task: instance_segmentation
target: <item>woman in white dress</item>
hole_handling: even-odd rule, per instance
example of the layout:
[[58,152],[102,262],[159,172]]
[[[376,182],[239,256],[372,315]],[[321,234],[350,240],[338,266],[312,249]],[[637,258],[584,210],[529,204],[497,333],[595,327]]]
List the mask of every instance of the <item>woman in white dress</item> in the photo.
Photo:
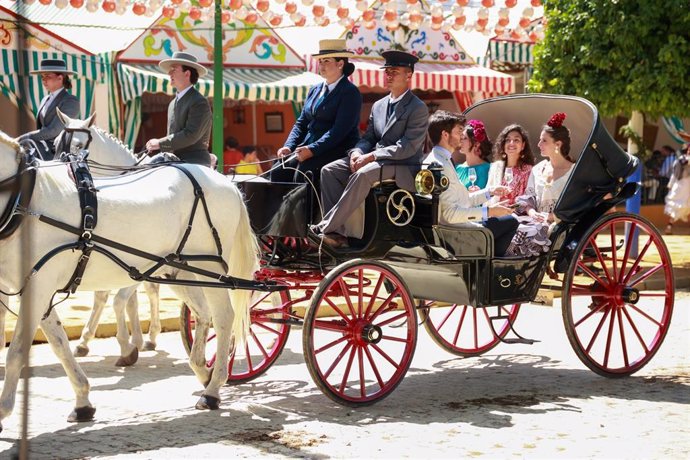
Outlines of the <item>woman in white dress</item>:
[[555,113],[543,128],[538,145],[541,153],[546,159],[534,166],[530,174],[525,194],[516,199],[518,219],[521,223],[507,250],[505,255],[518,256],[534,256],[549,250],[550,242],[548,237],[550,225],[558,220],[553,211],[560,196],[567,183],[574,166],[574,162],[570,156],[570,131],[562,124],[566,117],[565,113]]
[[690,144],[688,144],[684,152],[675,161],[673,165],[672,174],[668,187],[669,191],[665,199],[665,205],[664,212],[669,218],[665,231],[666,234],[672,234],[672,226],[675,221],[687,221],[690,216],[690,167],[688,163],[690,159]]

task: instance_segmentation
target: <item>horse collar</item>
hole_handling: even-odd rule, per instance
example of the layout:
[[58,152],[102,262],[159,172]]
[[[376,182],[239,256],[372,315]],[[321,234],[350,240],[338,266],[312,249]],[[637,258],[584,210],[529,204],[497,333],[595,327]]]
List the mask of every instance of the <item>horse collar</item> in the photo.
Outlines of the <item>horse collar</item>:
[[27,209],[31,200],[36,178],[36,169],[33,165],[34,161],[34,157],[30,154],[20,150],[17,154],[19,162],[18,169],[16,174],[4,180],[0,181],[0,192],[9,190],[11,193],[6,206],[0,217],[0,240],[5,239],[12,235],[19,227],[24,217],[22,213],[18,212],[18,209]]

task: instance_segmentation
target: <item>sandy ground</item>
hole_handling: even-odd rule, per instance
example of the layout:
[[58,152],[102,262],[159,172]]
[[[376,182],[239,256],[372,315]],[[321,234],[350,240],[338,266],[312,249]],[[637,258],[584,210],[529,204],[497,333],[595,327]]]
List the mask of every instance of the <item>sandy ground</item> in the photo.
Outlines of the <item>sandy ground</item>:
[[[689,458],[690,446],[690,293],[680,290],[670,331],[659,353],[647,367],[631,378],[611,380],[597,376],[581,364],[567,342],[558,308],[525,306],[516,322],[520,333],[542,341],[533,345],[501,345],[479,358],[461,359],[437,348],[423,329],[419,331],[417,350],[411,368],[393,395],[373,406],[354,409],[339,406],[321,394],[310,378],[302,357],[301,330],[293,329],[287,347],[275,366],[253,383],[223,388],[221,409],[210,414],[192,409],[201,389],[187,365],[184,349],[177,332],[162,335],[158,351],[141,353],[140,360],[132,369],[114,368],[118,345],[114,338],[94,340],[91,356],[80,360],[92,384],[92,403],[97,407],[96,422],[72,425],[65,420],[73,405],[73,394],[63,371],[45,344],[34,347],[30,405],[31,458],[115,458],[119,459],[228,458],[552,458]],[[19,435],[19,398],[16,412],[2,423],[5,429],[0,436],[0,458],[8,458]]]

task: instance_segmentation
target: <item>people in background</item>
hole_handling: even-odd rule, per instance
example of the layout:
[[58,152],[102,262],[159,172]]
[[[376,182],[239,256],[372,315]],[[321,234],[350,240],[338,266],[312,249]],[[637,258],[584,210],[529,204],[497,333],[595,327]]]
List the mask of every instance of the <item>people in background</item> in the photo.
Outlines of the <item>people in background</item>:
[[533,167],[529,178],[525,194],[516,198],[516,212],[519,216],[520,225],[506,253],[512,256],[533,256],[547,251],[550,245],[549,234],[550,224],[558,220],[553,211],[559,198],[567,183],[574,166],[574,161],[570,155],[570,133],[568,129],[563,123],[566,117],[566,113],[555,113],[542,129],[538,146],[541,153],[546,159]]
[[80,113],[79,100],[68,91],[73,87],[69,76],[77,73],[67,69],[66,61],[59,59],[43,59],[40,63],[39,69],[31,72],[40,76],[43,85],[48,94],[41,101],[36,118],[36,130],[24,134],[18,137],[17,141],[21,143],[32,141],[44,160],[50,160],[54,158],[55,152],[54,140],[62,132],[63,126],[57,115],[57,109],[71,118],[79,118]]
[[190,54],[182,52],[175,52],[171,58],[160,61],[159,65],[161,69],[167,72],[170,77],[171,84],[176,90],[176,94],[168,107],[168,128],[166,137],[150,139],[145,145],[149,153],[155,153],[159,151],[171,152],[183,161],[207,166],[211,164],[208,148],[212,125],[212,114],[209,102],[194,86],[200,77],[205,75],[207,71],[205,67],[198,63],[196,57]]
[[487,202],[492,195],[501,195],[507,192],[507,188],[502,186],[470,192],[464,184],[460,182],[455,172],[452,161],[452,153],[466,135],[464,133],[465,118],[461,115],[439,110],[431,115],[428,128],[429,137],[434,146],[431,151],[424,160],[425,167],[435,163],[442,166],[444,175],[449,179],[449,188],[442,192],[439,198],[439,223],[447,225],[482,225],[492,232],[494,239],[494,253],[499,256],[503,255],[511,241],[518,224],[517,220],[511,215],[511,209],[499,204],[489,207],[480,205]]
[[456,166],[457,175],[461,183],[471,192],[485,188],[488,181],[491,157],[491,152],[492,146],[487,134],[483,123],[479,120],[469,120],[463,131],[463,137],[460,146],[460,152],[465,155],[465,162]]
[[357,87],[346,78],[353,73],[356,67],[348,59],[355,55],[346,49],[346,42],[343,38],[335,40],[321,40],[319,44],[320,52],[314,56],[318,61],[319,74],[324,78],[324,82],[312,87],[309,92],[303,108],[284,145],[277,152],[278,159],[270,171],[271,182],[306,182],[306,177],[318,184],[321,168],[325,165],[346,156],[348,150],[354,147],[359,139],[359,126],[362,97]]
[[243,155],[239,148],[239,143],[235,137],[230,136],[225,139],[225,145],[223,153],[223,173],[227,174],[231,173],[235,166],[243,159]]
[[501,185],[508,187],[509,193],[500,199],[509,205],[514,204],[516,197],[524,194],[532,168],[535,162],[535,158],[532,152],[527,131],[521,126],[517,124],[512,124],[505,127],[498,136],[493,147],[493,156],[494,160],[489,175],[488,185],[492,186]]
[[[384,58],[385,84],[390,93],[373,104],[367,130],[355,147],[349,151],[349,156],[326,165],[321,171],[321,193],[325,214],[323,220],[309,229],[329,245],[336,248],[348,244],[345,225],[347,220],[364,201],[372,186],[380,180],[394,179],[400,188],[414,190],[414,177],[421,165],[424,143],[427,133],[429,112],[426,104],[409,90],[417,57],[402,51],[392,50],[381,53]],[[362,222],[349,236],[362,238],[364,227]]]
[[260,175],[262,172],[260,165],[258,163],[259,161],[256,148],[255,146],[244,146],[242,150],[243,159],[235,166],[234,170],[236,174],[243,174]]
[[688,163],[690,159],[690,144],[686,144],[673,165],[671,178],[668,185],[669,191],[665,199],[665,205],[664,212],[669,218],[668,223],[665,229],[666,234],[673,234],[673,224],[678,221],[687,221],[690,216],[690,167]]

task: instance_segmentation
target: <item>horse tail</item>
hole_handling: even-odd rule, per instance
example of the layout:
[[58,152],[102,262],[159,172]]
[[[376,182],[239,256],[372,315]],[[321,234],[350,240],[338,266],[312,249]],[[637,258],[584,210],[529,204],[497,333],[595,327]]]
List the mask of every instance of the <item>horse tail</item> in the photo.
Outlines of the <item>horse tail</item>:
[[[230,244],[229,270],[228,274],[234,277],[251,280],[259,267],[260,249],[257,239],[251,227],[247,209],[240,191],[234,187],[239,207],[239,218],[234,237]],[[232,328],[235,346],[242,344],[249,333],[250,320],[249,315],[251,291],[244,289],[232,289],[230,293],[231,302],[235,313]]]

